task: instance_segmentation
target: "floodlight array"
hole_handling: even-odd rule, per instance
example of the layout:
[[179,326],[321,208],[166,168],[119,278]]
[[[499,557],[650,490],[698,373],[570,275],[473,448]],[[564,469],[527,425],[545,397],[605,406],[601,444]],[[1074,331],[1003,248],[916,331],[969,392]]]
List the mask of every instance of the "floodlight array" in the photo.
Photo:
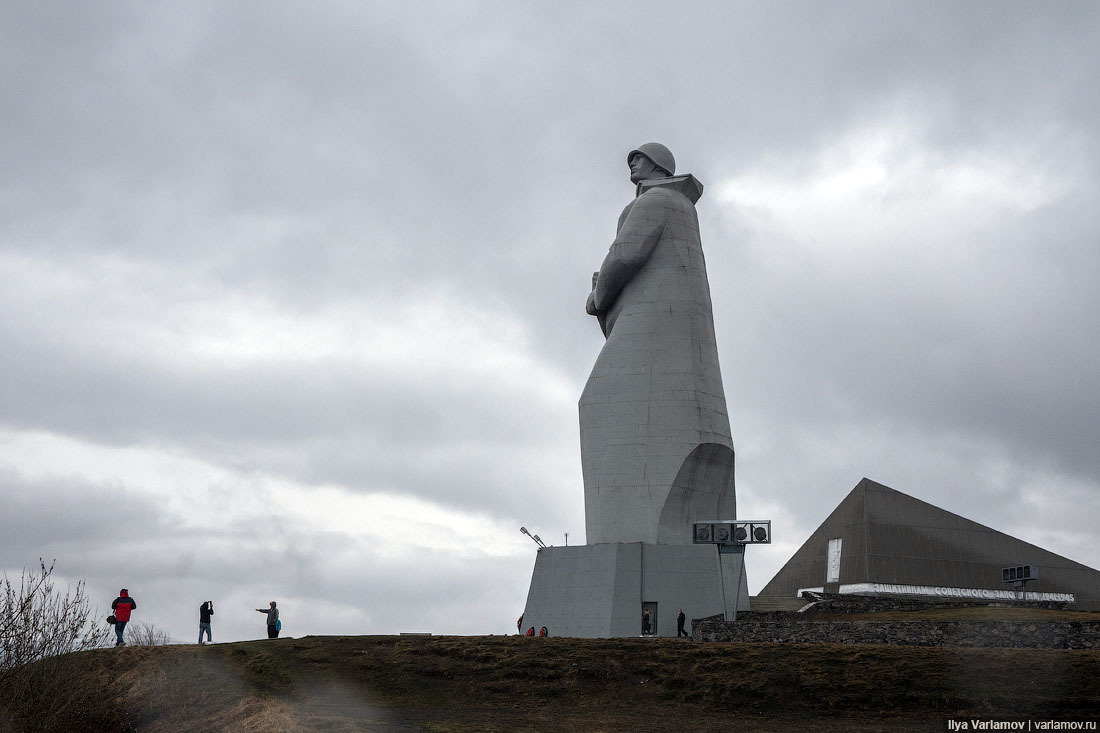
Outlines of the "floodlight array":
[[771,533],[770,520],[711,520],[713,521],[694,522],[693,527],[693,543],[698,544],[727,544],[738,545],[771,543]]
[[1004,583],[1026,581],[1038,579],[1038,567],[1033,565],[1021,565],[1002,569],[1002,579]]

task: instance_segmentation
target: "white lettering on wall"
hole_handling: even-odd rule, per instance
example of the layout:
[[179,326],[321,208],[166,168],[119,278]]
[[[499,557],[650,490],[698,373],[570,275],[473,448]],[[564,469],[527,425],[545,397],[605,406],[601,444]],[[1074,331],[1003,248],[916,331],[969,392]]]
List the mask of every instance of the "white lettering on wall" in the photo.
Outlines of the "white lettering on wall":
[[951,598],[988,600],[1017,600],[1036,601],[1075,602],[1075,596],[1071,593],[1039,592],[1020,592],[1003,589],[963,588],[936,586],[924,586],[901,584],[869,583],[840,585],[840,594],[911,595]]

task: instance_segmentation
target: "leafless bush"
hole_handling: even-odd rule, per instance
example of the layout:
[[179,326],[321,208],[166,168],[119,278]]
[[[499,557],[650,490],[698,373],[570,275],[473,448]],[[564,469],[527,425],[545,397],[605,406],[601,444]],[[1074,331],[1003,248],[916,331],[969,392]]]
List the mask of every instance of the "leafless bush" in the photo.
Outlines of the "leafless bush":
[[64,590],[64,594],[56,588],[52,579],[53,562],[48,568],[41,559],[39,571],[23,569],[18,585],[5,575],[0,587],[0,688],[18,670],[33,662],[67,653],[105,646],[110,636],[110,629],[98,619],[98,611],[91,606],[82,580]]
[[172,639],[167,632],[149,623],[141,622],[135,624],[127,624],[125,632],[128,644],[132,646],[158,646],[172,644]]

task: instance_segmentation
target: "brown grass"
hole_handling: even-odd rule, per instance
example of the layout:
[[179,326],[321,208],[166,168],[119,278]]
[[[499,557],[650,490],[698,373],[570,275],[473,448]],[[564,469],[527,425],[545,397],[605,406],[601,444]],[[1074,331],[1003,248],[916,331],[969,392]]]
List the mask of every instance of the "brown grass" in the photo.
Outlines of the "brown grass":
[[[671,639],[580,640],[509,637],[308,637],[218,645],[104,649],[55,660],[54,675],[66,670],[67,688],[49,690],[50,698],[0,700],[0,732],[7,718],[11,730],[266,731],[424,730],[445,733],[464,731],[680,731],[732,729],[759,731],[945,730],[947,718],[1095,720],[1100,713],[1100,651],[753,644],[703,644]],[[45,705],[50,715],[36,718]]]

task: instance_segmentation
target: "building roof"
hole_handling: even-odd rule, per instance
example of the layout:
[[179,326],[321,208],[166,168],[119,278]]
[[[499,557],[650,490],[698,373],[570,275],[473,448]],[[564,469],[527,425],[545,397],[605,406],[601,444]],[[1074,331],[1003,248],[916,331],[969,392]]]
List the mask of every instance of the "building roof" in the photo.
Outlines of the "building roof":
[[820,588],[826,584],[829,540],[841,539],[839,585],[873,583],[1005,591],[1013,588],[1002,581],[1002,568],[1025,564],[1039,567],[1038,579],[1027,584],[1025,590],[1043,593],[1072,593],[1076,598],[1075,609],[1100,610],[1100,572],[1037,546],[985,526],[865,478],[861,480],[759,594],[763,596],[794,596],[801,588]]

